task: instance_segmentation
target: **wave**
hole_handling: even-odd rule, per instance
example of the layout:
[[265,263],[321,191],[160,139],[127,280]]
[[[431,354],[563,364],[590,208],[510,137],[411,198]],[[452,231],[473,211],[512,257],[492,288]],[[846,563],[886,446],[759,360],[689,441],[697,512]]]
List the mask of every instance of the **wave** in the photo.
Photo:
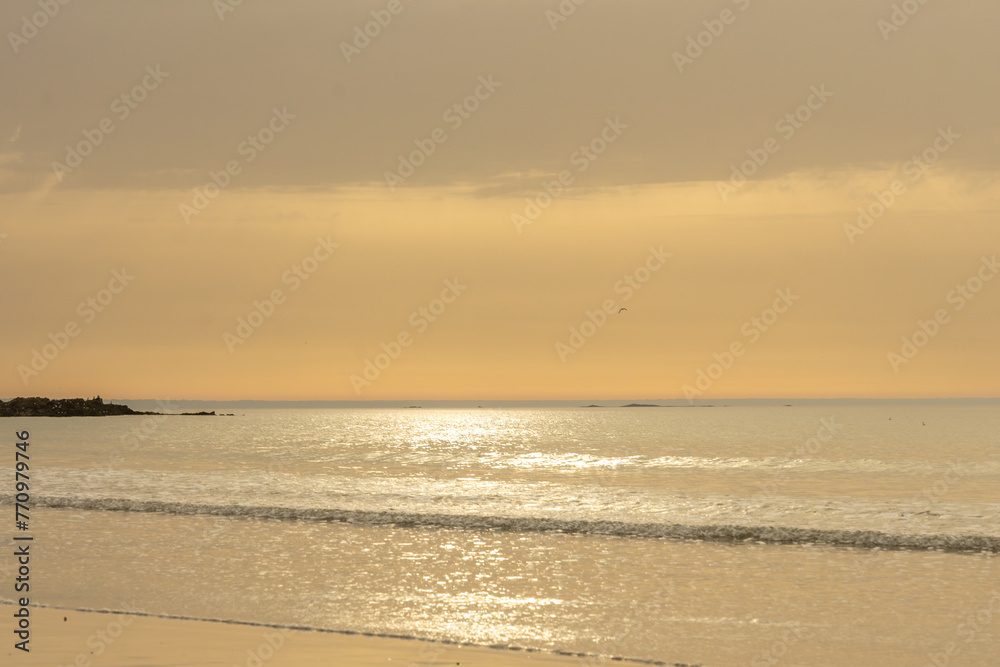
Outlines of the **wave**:
[[[380,638],[430,642],[439,644],[534,653],[543,653],[587,659],[594,664],[610,661],[670,667],[702,667],[701,663],[686,663],[666,662],[661,660],[602,655],[594,653],[577,652],[555,649],[543,649],[507,644],[472,644],[460,641],[422,637],[414,635],[335,629],[321,627],[230,619],[209,618],[149,612],[134,610],[117,610],[71,607],[34,603],[30,607],[86,613],[97,613],[126,616],[214,623],[292,631],[300,631]],[[14,601],[0,597],[0,605],[13,605]]]
[[[843,460],[812,458],[797,458],[792,456],[742,457],[661,456],[655,457],[640,455],[609,457],[578,453],[547,454],[537,453],[512,456],[506,454],[480,455],[473,461],[497,468],[529,468],[608,469],[612,471],[689,469],[698,470],[768,471],[777,469],[818,473],[870,473],[941,474],[949,472],[954,475],[991,474],[1000,473],[1000,461],[977,462],[945,462],[908,460],[888,461],[867,458]],[[409,464],[427,464],[428,455],[420,451],[404,461]],[[441,456],[437,463],[457,460],[451,453]],[[385,458],[398,457],[396,453],[386,453]]]
[[[716,542],[806,545],[811,544],[869,549],[919,550],[1000,553],[1000,537],[974,534],[905,534],[866,530],[817,529],[774,525],[684,524],[563,519],[547,517],[511,517],[486,515],[425,513],[327,508],[293,508],[276,506],[220,505],[112,498],[50,497],[40,496],[32,500],[36,507],[107,511],[121,511],[183,515],[200,515],[292,521],[314,521],[379,526],[440,528],[521,532],[548,532],[610,536],[628,538],[660,538]],[[0,495],[0,504],[13,504],[13,497]]]

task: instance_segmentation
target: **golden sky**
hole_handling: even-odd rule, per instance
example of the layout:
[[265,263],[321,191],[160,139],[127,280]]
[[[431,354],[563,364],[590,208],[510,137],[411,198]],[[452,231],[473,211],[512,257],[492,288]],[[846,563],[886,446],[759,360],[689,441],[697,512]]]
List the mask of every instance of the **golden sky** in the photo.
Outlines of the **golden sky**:
[[644,0],[319,1],[211,0],[49,2],[10,0],[1,6],[3,103],[0,107],[0,256],[5,315],[0,322],[0,395],[218,399],[887,397],[1000,396],[998,224],[1000,148],[998,6],[994,0],[953,0],[947,3],[720,0],[679,3]]

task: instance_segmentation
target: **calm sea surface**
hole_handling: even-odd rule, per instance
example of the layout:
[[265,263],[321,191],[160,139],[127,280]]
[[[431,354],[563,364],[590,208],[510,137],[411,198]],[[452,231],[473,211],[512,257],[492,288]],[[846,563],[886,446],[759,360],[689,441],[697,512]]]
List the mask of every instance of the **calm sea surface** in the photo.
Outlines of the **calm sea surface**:
[[131,417],[4,420],[13,428],[31,430],[35,601],[65,607],[134,609],[156,614],[274,623],[703,665],[932,665],[943,656],[952,664],[1000,666],[1000,409],[986,406],[764,406],[704,408],[619,408],[234,410],[236,417]]

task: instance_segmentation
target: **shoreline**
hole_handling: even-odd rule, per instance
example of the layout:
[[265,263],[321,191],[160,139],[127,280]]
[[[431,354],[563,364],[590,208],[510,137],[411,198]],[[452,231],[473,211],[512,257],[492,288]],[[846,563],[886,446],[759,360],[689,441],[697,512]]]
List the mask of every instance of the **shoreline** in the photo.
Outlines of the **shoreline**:
[[[596,664],[611,661],[628,664],[693,667],[697,665],[518,647],[463,644],[448,640],[434,640],[406,636],[249,621],[212,619],[134,611],[61,607],[32,603],[30,653],[5,646],[2,653],[19,665],[130,667],[138,663],[149,667],[212,664],[227,664],[250,667],[308,666],[327,667],[333,658],[338,663],[360,667],[396,665],[475,665],[479,667],[579,666],[582,659]],[[9,600],[0,600],[0,607],[12,606]]]

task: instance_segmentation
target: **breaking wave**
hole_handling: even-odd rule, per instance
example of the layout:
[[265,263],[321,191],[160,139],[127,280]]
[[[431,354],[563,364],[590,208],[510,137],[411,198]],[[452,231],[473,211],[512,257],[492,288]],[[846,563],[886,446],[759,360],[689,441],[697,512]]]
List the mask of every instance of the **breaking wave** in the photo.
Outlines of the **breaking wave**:
[[[377,526],[414,527],[601,535],[628,538],[660,538],[735,543],[792,544],[815,544],[841,547],[1000,553],[1000,537],[972,534],[905,534],[866,530],[853,531],[767,525],[683,524],[564,519],[545,517],[513,517],[467,514],[446,514],[326,508],[293,508],[274,506],[223,505],[110,498],[41,497],[33,498],[33,506],[98,511],[121,511],[183,515],[201,515],[272,520],[329,522]],[[13,497],[0,495],[0,504],[13,504]]]

